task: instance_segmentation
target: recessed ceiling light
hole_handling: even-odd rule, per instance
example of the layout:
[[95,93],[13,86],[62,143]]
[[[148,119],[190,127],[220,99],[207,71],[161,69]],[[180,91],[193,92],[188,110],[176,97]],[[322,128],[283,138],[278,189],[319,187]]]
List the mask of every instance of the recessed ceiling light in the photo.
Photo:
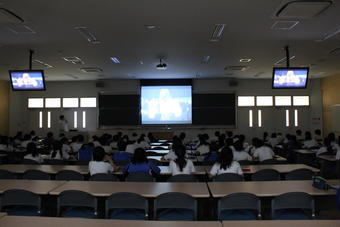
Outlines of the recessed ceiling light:
[[210,41],[215,42],[219,41],[221,38],[223,34],[224,29],[226,25],[224,24],[215,24],[215,27],[210,39]]
[[252,59],[248,58],[243,58],[239,60],[239,62],[246,63],[248,63],[252,61]]
[[156,25],[150,24],[148,25],[144,25],[145,28],[151,30],[155,29],[158,27]]
[[93,33],[90,32],[87,27],[75,27],[75,29],[79,31],[86,39],[86,40],[92,44],[100,44],[100,42]]
[[66,57],[62,57],[62,59],[73,64],[84,64],[84,63],[81,58],[74,56],[68,57],[68,56]]
[[110,60],[116,64],[120,64],[121,63],[119,59],[120,58],[114,57],[109,58],[112,59]]
[[34,59],[33,62],[37,63],[44,66],[44,67],[49,68],[53,68],[53,66],[42,61],[37,59]]

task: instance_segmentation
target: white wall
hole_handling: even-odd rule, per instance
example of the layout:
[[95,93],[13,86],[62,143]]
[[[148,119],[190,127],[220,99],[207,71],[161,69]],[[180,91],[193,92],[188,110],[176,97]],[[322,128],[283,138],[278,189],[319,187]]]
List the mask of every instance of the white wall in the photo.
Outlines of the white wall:
[[[19,130],[26,131],[33,129],[42,135],[49,131],[46,127],[46,121],[47,111],[51,111],[53,121],[51,130],[57,134],[58,129],[58,115],[63,114],[71,121],[70,125],[73,126],[73,111],[77,109],[44,109],[44,129],[38,129],[38,114],[39,110],[31,110],[27,109],[27,98],[32,97],[97,97],[99,92],[109,92],[119,94],[139,94],[139,80],[106,80],[104,88],[96,88],[96,81],[60,82],[47,82],[47,90],[44,92],[11,92],[10,97],[10,134],[13,135]],[[250,79],[239,80],[239,85],[236,87],[230,87],[227,79],[198,79],[193,81],[193,93],[219,93],[234,92],[238,95],[309,95],[311,103],[310,107],[297,108],[300,112],[300,125],[303,130],[313,130],[317,128],[322,128],[322,102],[320,86],[320,80],[311,80],[307,89],[283,90],[275,90],[271,89],[271,80],[248,80]],[[249,137],[262,135],[263,131],[274,132],[294,132],[298,128],[292,127],[285,127],[285,108],[265,107],[261,109],[263,113],[263,128],[256,127],[257,123],[257,116],[255,113],[254,128],[248,128],[248,112],[250,108],[238,108],[237,113],[237,127],[232,130],[236,133],[242,133]],[[87,113],[87,128],[83,129],[79,128],[80,131],[88,131],[94,133],[103,133],[105,130],[97,130],[97,115],[98,111],[95,107],[94,108],[78,109],[78,126],[81,126],[81,111],[85,110]],[[191,127],[176,128],[170,129],[177,132],[184,131],[191,137],[203,132],[212,134],[216,129],[223,130],[227,128],[217,127],[212,128],[202,127]],[[151,130],[156,131],[169,130],[163,127],[157,128],[136,127],[132,128],[127,129],[117,129],[115,130],[126,131],[130,134],[134,131],[146,131]],[[256,114],[258,108],[252,108]],[[291,115],[295,108],[291,107]],[[110,132],[115,131],[113,128]]]

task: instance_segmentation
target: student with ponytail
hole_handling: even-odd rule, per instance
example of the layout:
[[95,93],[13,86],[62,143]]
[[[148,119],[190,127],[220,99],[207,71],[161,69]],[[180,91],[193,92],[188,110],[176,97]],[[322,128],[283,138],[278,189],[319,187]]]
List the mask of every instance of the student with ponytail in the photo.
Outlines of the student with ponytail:
[[186,159],[186,151],[185,146],[181,145],[175,147],[175,153],[177,157],[175,160],[170,162],[169,167],[170,171],[172,175],[186,174],[190,174],[196,171],[192,161],[188,159]]

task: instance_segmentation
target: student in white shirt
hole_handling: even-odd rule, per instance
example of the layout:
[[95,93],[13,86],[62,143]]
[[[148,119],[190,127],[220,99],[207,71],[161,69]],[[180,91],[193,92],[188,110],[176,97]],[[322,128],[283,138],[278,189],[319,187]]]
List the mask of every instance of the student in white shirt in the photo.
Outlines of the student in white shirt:
[[64,137],[65,138],[63,138],[59,141],[62,143],[62,147],[61,149],[63,154],[63,158],[65,159],[69,159],[70,157],[70,153],[72,153],[72,150],[69,144],[68,139]]
[[317,156],[327,153],[332,154],[333,152],[333,148],[332,148],[330,139],[327,136],[324,140],[323,146],[317,150],[316,155]]
[[29,134],[25,134],[27,135],[24,135],[23,141],[22,141],[20,146],[24,148],[26,148],[28,144],[28,143],[32,142],[31,137]]
[[53,144],[53,149],[50,155],[50,159],[65,160],[69,159],[70,156],[68,152],[67,153],[67,149],[63,149],[63,145],[65,145],[60,141],[55,141]]
[[340,148],[339,144],[335,144],[334,147],[334,148],[336,152],[336,160],[340,160]]
[[321,143],[319,142],[322,142],[322,133],[320,129],[316,129],[314,132],[314,138],[317,142]]
[[264,145],[263,141],[259,139],[257,139],[256,141],[255,139],[255,144],[254,144],[256,149],[254,150],[253,157],[258,159],[261,162],[266,160],[273,159],[274,155],[275,155],[273,151],[270,147]]
[[164,155],[162,159],[165,160],[171,160],[169,161],[177,159],[177,154],[176,156],[175,151],[179,146],[183,145],[181,140],[180,140],[178,136],[174,136],[172,139],[172,143],[173,142],[170,150],[168,154]]
[[207,139],[206,134],[205,136],[204,134],[199,136],[199,144],[197,148],[196,149],[196,153],[199,155],[201,155],[208,154],[210,150],[209,142],[208,144],[206,137]]
[[185,146],[181,145],[177,147],[176,148],[175,153],[177,157],[176,159],[171,161],[169,164],[169,168],[172,175],[186,174],[190,174],[196,171],[193,163],[191,160],[185,158],[186,154],[186,150]]
[[305,133],[305,141],[303,143],[303,148],[304,148],[308,149],[317,147],[318,145],[317,141],[315,141],[312,137],[310,132],[308,131],[306,132]]
[[39,163],[43,163],[43,160],[40,154],[37,149],[36,145],[32,142],[27,145],[27,150],[28,154],[24,156],[24,159],[27,159],[35,161]]
[[233,173],[241,175],[243,175],[243,172],[240,165],[237,161],[233,161],[233,153],[229,147],[226,146],[222,149],[217,162],[215,163],[210,171],[209,177],[211,178],[221,174],[228,173]]
[[303,141],[302,131],[299,129],[297,130],[296,131],[296,137],[298,141]]
[[135,144],[136,148],[144,148],[142,149],[146,150],[150,148],[150,144],[145,140],[145,136],[143,133],[138,139]]
[[276,133],[272,133],[271,136],[271,138],[269,138],[267,143],[273,148],[275,148],[279,143],[279,139],[278,141],[277,135]]
[[105,152],[103,148],[101,147],[96,147],[93,152],[93,161],[90,161],[89,164],[89,171],[91,176],[95,174],[102,173],[112,173],[115,169],[116,168],[111,158],[105,154]]
[[84,137],[82,135],[78,135],[78,136],[72,138],[72,144],[71,142],[70,146],[72,150],[72,152],[76,153],[80,150],[84,143]]
[[234,161],[240,161],[245,160],[252,161],[252,157],[245,151],[244,152],[243,145],[243,141],[241,140],[239,140],[235,142],[233,146],[234,148],[233,153]]
[[127,144],[125,152],[129,153],[134,154],[135,149],[137,148],[135,142],[133,141],[128,141],[128,144]]

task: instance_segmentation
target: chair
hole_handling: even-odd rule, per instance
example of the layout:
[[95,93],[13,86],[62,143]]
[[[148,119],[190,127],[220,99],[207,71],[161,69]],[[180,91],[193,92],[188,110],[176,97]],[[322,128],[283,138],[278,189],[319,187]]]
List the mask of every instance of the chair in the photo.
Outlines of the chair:
[[88,165],[89,163],[89,161],[83,160],[78,160],[77,162],[76,160],[76,165]]
[[315,175],[313,171],[309,170],[310,169],[300,168],[302,169],[297,169],[290,172],[286,174],[285,179],[288,180],[311,180],[314,175]]
[[118,181],[118,178],[115,176],[111,174],[101,173],[97,173],[99,174],[95,174],[91,176],[89,180],[92,181]]
[[38,170],[26,170],[23,174],[23,179],[32,180],[50,180],[51,178],[49,174],[45,172]]
[[129,173],[125,180],[128,182],[154,182],[154,179],[152,175],[140,172],[136,172],[132,173]]
[[215,182],[239,182],[243,181],[243,177],[241,175],[233,173],[223,173],[225,174],[221,174],[214,177],[213,180]]
[[225,196],[218,201],[218,220],[222,221],[223,220],[255,220],[261,218],[261,204],[260,199],[256,196],[252,194],[248,193],[236,193]]
[[238,161],[240,165],[251,165],[254,163],[252,161],[246,160],[241,160],[239,161]]
[[121,193],[116,193],[111,195],[110,197],[106,199],[105,212],[105,217],[110,219],[131,220],[144,220],[148,218],[148,210],[149,208],[147,199],[137,194],[133,193],[123,192],[119,192]]
[[61,193],[58,197],[57,202],[57,212],[58,216],[65,217],[73,217],[92,218],[96,218],[97,216],[97,199],[93,196],[85,192],[80,191],[76,190],[66,190]]
[[280,173],[277,171],[273,169],[265,169],[255,172],[252,176],[252,181],[276,181],[280,180]]
[[[314,200],[311,195],[303,192],[289,192],[291,193],[286,193],[278,196],[272,199],[271,206],[271,211],[272,219],[281,220],[301,220],[310,219],[315,217],[315,205]],[[311,212],[309,213],[305,211]]]
[[0,169],[0,179],[17,179],[17,177],[15,173],[11,172],[6,170]]
[[24,164],[36,164],[34,165],[40,164],[38,162],[30,159],[24,159],[19,163]]
[[8,190],[3,193],[3,195],[1,205],[1,211],[5,212],[9,215],[22,216],[40,216],[41,214],[41,200],[40,196],[36,194],[29,191],[13,189],[14,190]]
[[173,192],[168,192],[170,193],[165,193],[158,196],[154,201],[154,216],[155,220],[166,221],[171,221],[169,220],[177,221],[175,220],[181,221],[179,220],[186,221],[193,221],[197,219],[197,202],[194,198],[189,195],[183,193]]
[[170,177],[167,181],[168,182],[198,182],[198,180],[195,176],[186,174],[178,174],[180,175],[175,175]]
[[56,180],[62,180],[71,181],[69,180],[76,181],[82,181],[84,180],[84,176],[80,173],[72,170],[63,170],[59,171],[56,175]]
[[268,159],[266,160],[265,160],[259,163],[265,165],[267,164],[269,165],[273,164],[277,164],[279,162],[274,159]]

